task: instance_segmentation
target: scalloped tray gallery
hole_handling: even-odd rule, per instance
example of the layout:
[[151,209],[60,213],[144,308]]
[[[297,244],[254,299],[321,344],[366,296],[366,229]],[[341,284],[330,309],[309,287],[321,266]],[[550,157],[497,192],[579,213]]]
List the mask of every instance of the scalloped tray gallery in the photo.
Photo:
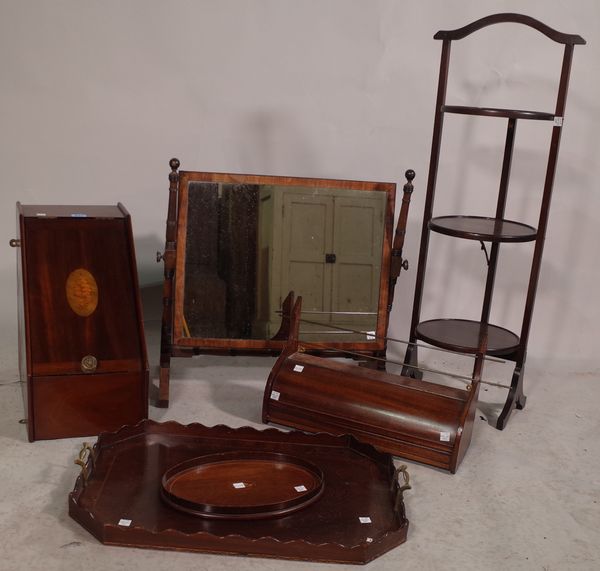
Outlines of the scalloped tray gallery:
[[[405,541],[408,527],[402,494],[408,486],[399,484],[391,456],[351,437],[252,428],[206,427],[199,424],[183,425],[173,422],[143,421],[137,425],[124,427],[117,432],[101,434],[93,448],[84,448],[78,461],[83,468],[69,497],[69,515],[104,544],[345,563],[366,563]],[[175,491],[168,485],[186,478],[208,481],[220,472],[223,495],[201,492],[201,485],[186,497],[185,486],[179,488],[178,498],[165,498],[165,490]],[[261,477],[274,479],[278,470],[283,472],[277,486],[269,486],[270,493],[251,491],[260,489]],[[182,498],[193,503],[191,511],[182,510]]]

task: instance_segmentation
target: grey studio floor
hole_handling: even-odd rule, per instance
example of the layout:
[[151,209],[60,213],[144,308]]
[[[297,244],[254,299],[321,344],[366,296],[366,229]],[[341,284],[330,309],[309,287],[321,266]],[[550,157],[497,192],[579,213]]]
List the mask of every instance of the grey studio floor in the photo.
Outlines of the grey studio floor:
[[[600,386],[595,375],[560,373],[552,363],[540,363],[530,356],[526,379],[528,402],[525,411],[515,411],[505,431],[496,431],[484,418],[496,416],[505,392],[491,388],[482,392],[472,444],[457,474],[452,475],[407,461],[413,488],[404,496],[410,525],[407,542],[367,565],[372,570],[505,569],[540,569],[547,570],[600,569],[600,426],[597,404],[600,400]],[[0,570],[57,570],[106,569],[145,570],[254,570],[287,569],[292,570],[358,568],[351,566],[104,546],[68,517],[66,500],[80,469],[72,463],[84,438],[27,443],[25,427],[17,421],[24,417],[14,351],[0,355]],[[262,427],[260,420],[262,391],[274,359],[269,357],[202,357],[173,361],[170,409],[150,408],[150,419]],[[152,382],[156,387],[159,332],[158,289],[145,292],[146,328]]]

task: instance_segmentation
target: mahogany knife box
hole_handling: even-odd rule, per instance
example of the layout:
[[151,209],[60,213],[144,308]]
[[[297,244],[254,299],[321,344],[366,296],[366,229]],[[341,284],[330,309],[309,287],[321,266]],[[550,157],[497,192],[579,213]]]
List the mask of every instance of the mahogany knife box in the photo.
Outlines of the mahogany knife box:
[[17,204],[17,239],[10,244],[18,248],[18,274],[19,368],[23,391],[29,441],[92,435],[115,430],[126,424],[134,424],[148,416],[148,368],[130,215],[121,203],[115,206],[37,206]]

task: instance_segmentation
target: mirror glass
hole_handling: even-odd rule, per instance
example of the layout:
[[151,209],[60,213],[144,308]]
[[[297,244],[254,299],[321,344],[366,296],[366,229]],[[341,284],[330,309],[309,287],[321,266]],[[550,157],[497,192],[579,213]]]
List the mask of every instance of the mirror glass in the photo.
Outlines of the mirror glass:
[[[200,338],[269,340],[275,336],[280,328],[282,303],[290,291],[303,298],[302,318],[313,323],[301,323],[301,338],[311,341],[369,341],[377,326],[387,199],[387,191],[264,184],[239,184],[224,182],[188,182],[187,190],[183,307],[181,329],[185,337]],[[338,327],[367,333],[342,332]]]

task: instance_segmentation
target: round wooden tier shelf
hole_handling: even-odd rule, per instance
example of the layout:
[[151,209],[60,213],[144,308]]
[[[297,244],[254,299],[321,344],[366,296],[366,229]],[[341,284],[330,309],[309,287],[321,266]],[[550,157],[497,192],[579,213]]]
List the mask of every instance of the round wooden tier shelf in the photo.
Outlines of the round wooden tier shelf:
[[435,319],[419,323],[416,328],[416,336],[422,340],[435,346],[456,351],[470,353],[477,353],[481,328],[487,328],[488,339],[487,354],[492,355],[509,354],[519,346],[519,337],[507,329],[490,324],[486,325],[478,321],[459,319]]
[[249,520],[284,516],[306,507],[316,501],[323,490],[323,474],[317,467],[303,460],[286,454],[240,451],[201,456],[178,464],[166,471],[162,479],[162,498],[173,508],[204,518]]
[[556,116],[552,113],[510,109],[477,107],[450,105],[443,105],[441,109],[446,113],[464,114],[469,115],[522,119],[549,121],[553,121]]
[[450,236],[473,240],[497,242],[526,242],[535,240],[537,232],[534,227],[518,222],[503,219],[478,216],[451,215],[432,218],[429,222],[429,228],[433,231]]

